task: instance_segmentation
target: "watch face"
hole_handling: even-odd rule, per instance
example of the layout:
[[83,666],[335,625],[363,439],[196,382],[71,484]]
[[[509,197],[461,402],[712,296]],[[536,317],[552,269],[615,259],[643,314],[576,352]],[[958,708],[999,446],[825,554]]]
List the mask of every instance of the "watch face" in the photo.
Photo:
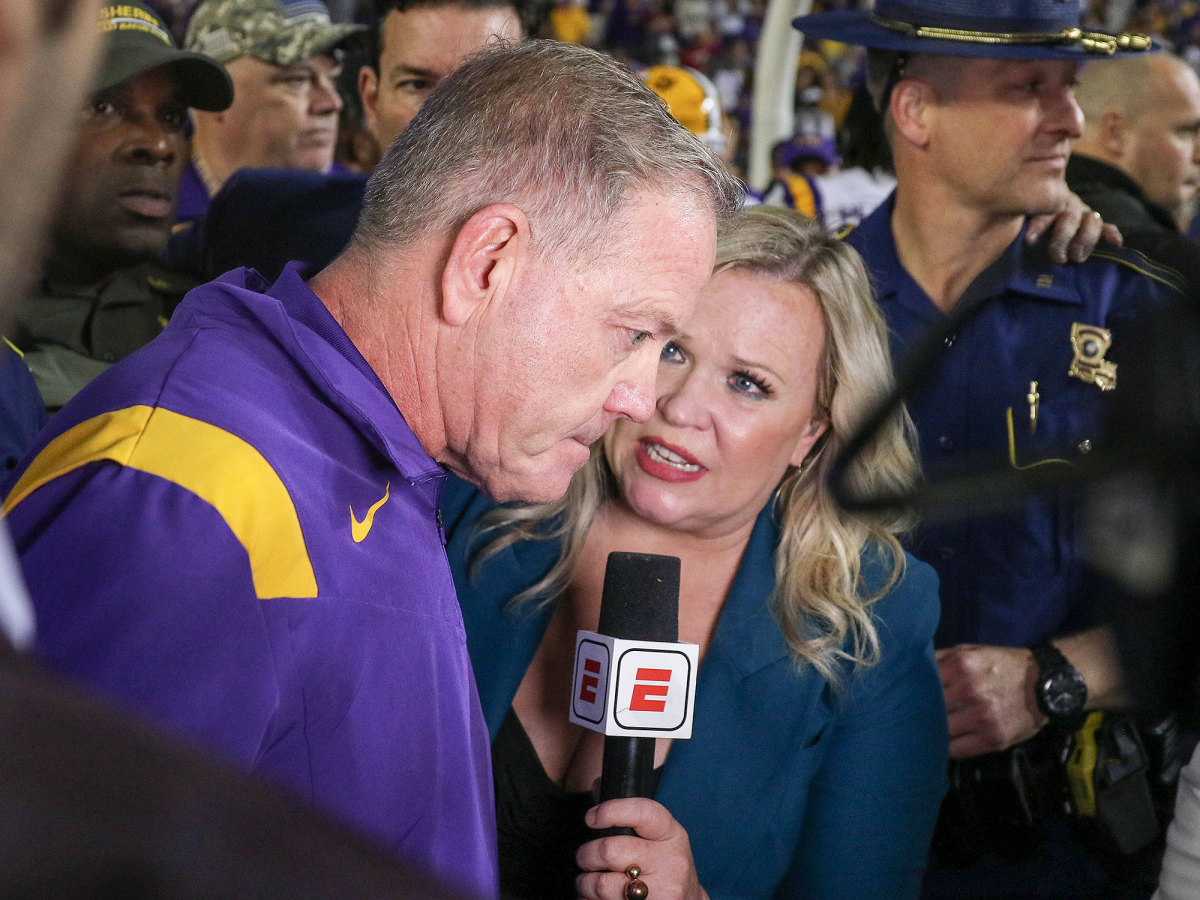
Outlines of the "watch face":
[[1073,715],[1081,710],[1086,700],[1086,687],[1082,676],[1072,669],[1061,669],[1048,673],[1042,683],[1041,693],[1045,711],[1052,717]]

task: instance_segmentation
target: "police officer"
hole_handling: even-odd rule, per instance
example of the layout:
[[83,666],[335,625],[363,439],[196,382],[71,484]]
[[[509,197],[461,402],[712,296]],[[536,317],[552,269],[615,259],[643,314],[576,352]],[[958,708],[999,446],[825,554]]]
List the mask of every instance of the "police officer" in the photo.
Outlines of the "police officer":
[[[908,406],[918,426],[922,463],[929,474],[970,461],[1066,468],[1097,447],[1105,399],[1118,383],[1123,334],[1176,286],[1169,274],[1115,248],[1101,246],[1084,264],[1063,264],[1027,240],[1028,216],[1058,210],[1069,197],[1064,174],[1072,140],[1079,137],[1083,118],[1072,94],[1078,67],[1086,59],[1148,52],[1153,44],[1142,36],[1087,33],[1079,29],[1079,4],[1052,0],[1011,0],[974,6],[948,0],[880,0],[871,12],[839,12],[800,17],[793,24],[806,35],[868,46],[869,79],[893,150],[898,188],[848,239],[865,257],[894,338],[893,353],[902,370],[928,333],[969,311],[955,332],[947,335]],[[1097,622],[1096,584],[1081,560],[1075,507],[1062,495],[1027,500],[1015,510],[924,527],[911,550],[939,570],[943,613],[936,643],[947,705],[951,757],[973,763],[943,807],[945,827],[926,880],[926,897],[1106,897],[1115,888],[1100,856],[1081,844],[1056,809],[1062,779],[1052,735],[1070,733],[1084,711],[1123,705],[1121,673],[1109,632]]]
[[232,101],[232,86],[223,66],[206,56],[178,51],[160,17],[137,2],[103,6],[100,23],[106,51],[94,92],[85,104],[52,233],[47,262],[18,323],[16,338],[49,410],[56,410],[97,374],[159,334],[173,307],[192,284],[154,262],[165,247],[173,224],[180,177],[187,155],[185,130],[189,107],[221,111]]

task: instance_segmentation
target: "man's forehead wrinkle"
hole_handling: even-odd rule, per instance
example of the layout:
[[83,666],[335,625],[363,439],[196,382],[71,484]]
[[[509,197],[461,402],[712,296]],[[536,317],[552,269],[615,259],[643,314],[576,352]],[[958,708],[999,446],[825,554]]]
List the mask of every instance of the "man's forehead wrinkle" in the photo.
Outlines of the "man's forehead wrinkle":
[[653,320],[656,325],[656,332],[672,337],[677,336],[680,332],[680,321],[669,300],[665,298],[656,297],[649,299],[645,299],[622,306],[619,311],[626,316],[648,318]]

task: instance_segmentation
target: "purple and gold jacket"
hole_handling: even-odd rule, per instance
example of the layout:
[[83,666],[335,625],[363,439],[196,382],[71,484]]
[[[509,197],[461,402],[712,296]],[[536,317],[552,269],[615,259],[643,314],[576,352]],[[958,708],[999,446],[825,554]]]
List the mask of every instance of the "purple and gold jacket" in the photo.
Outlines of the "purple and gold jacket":
[[293,266],[271,287],[250,270],[237,270],[189,294],[162,335],[93,382],[56,417],[25,460],[5,507],[38,614],[36,653],[46,663],[259,774],[366,833],[470,896],[495,896],[497,871],[489,744],[435,508],[444,473],[422,448],[378,378]]

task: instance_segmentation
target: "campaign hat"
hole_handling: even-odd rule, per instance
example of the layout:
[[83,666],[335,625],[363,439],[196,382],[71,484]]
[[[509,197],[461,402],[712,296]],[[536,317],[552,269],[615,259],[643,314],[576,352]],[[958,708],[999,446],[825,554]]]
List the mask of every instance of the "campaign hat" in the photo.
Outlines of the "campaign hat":
[[792,25],[807,36],[906,54],[925,54],[1023,60],[1055,59],[1076,61],[1092,57],[1116,58],[1159,49],[1147,35],[1090,30],[1082,27],[1079,0],[877,0],[872,10],[841,10],[802,16],[793,20]]
[[160,17],[148,7],[139,2],[123,2],[102,6],[99,23],[104,49],[102,61],[94,86],[95,91],[108,90],[130,79],[161,66],[168,66],[177,78],[183,102],[189,107],[212,111],[225,110],[233,101],[233,87],[229,75],[221,64],[207,55],[178,49],[170,32]]
[[333,22],[327,8],[321,0],[201,0],[189,21],[184,43],[186,49],[207,54],[222,62],[228,62],[241,57],[251,57],[282,66],[290,65],[312,57],[332,52],[353,36],[366,31],[368,26]]

